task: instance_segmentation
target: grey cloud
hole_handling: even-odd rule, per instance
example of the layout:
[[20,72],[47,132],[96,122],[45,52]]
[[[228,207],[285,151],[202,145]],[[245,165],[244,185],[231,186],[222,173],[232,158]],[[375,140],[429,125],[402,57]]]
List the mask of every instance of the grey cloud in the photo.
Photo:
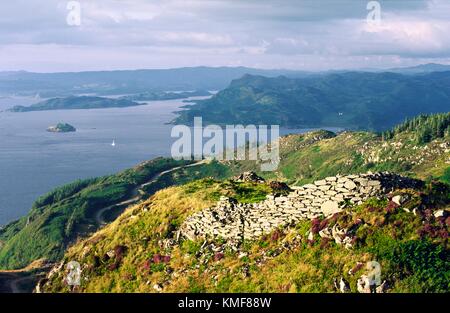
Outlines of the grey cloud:
[[[364,63],[365,55],[374,63],[378,54],[381,65],[404,59],[408,63],[413,58],[446,58],[450,53],[450,44],[444,31],[434,25],[450,26],[443,23],[450,14],[450,5],[444,0],[380,0],[383,18],[394,26],[376,33],[367,32],[364,28],[367,0],[151,0],[79,0],[82,7],[82,26],[73,28],[66,24],[67,0],[17,0],[0,3],[0,50],[21,52],[4,57],[0,64],[0,70],[8,64],[31,66],[33,60],[24,60],[27,54],[24,49],[29,49],[29,57],[37,54],[50,69],[53,65],[50,60],[64,59],[64,53],[79,55],[79,63],[89,64],[88,59],[96,59],[106,67],[114,66],[121,67],[149,64],[145,58],[150,55],[166,68],[180,65],[237,65],[273,67],[320,67],[324,65],[338,67],[352,65],[355,60]],[[395,22],[413,23],[421,20],[425,35],[395,31]],[[127,52],[137,60],[133,63],[124,62]],[[98,54],[108,53],[108,58],[92,57]],[[45,56],[49,53],[55,54],[48,61]],[[181,57],[183,63],[177,62]]]

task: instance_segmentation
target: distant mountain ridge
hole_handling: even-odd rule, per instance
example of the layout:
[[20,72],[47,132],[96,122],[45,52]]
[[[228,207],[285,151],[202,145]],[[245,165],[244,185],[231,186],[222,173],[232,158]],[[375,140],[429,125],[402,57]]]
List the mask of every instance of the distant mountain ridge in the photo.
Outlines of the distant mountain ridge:
[[208,91],[204,90],[194,90],[196,91],[173,92],[164,92],[162,91],[146,92],[124,96],[120,97],[120,99],[125,99],[133,101],[157,101],[168,100],[183,99],[191,97],[208,96],[212,94]]
[[415,74],[422,73],[439,72],[450,71],[450,65],[439,64],[435,63],[426,63],[428,64],[423,64],[415,66],[402,68],[393,68],[388,70],[389,72],[393,72],[407,74]]
[[270,77],[284,75],[291,77],[305,76],[308,72],[285,70],[269,70],[240,67],[186,67],[183,68],[101,71],[75,72],[49,73],[35,73],[22,71],[12,72],[0,72],[0,90],[3,95],[34,95],[38,93],[45,98],[65,96],[76,94],[118,95],[154,91],[177,91],[200,90],[217,90],[225,88],[231,80],[239,78],[246,74],[262,75]]
[[197,101],[194,105],[186,106],[174,123],[192,123],[194,116],[202,116],[205,122],[220,124],[276,124],[286,127],[343,127],[353,129],[383,130],[391,127],[407,118],[420,114],[448,112],[450,100],[450,72],[435,72],[426,74],[406,75],[395,73],[344,72],[325,75],[318,75],[299,78],[290,78],[283,76],[272,78],[250,75],[232,81],[229,86],[209,99]]
[[225,88],[232,80],[237,79],[246,74],[274,77],[282,75],[289,77],[302,77],[343,73],[354,71],[363,72],[391,72],[407,74],[429,73],[439,71],[450,71],[450,65],[444,65],[431,63],[410,67],[386,69],[376,69],[313,71],[292,70],[284,69],[261,69],[245,67],[210,67],[204,66],[167,69],[150,69],[128,70],[69,72],[45,73],[36,73],[24,71],[8,71],[0,72],[0,95],[19,95],[26,96],[38,94],[45,98],[85,94],[94,94],[101,95],[141,93],[151,91],[165,91],[210,90],[219,90]]

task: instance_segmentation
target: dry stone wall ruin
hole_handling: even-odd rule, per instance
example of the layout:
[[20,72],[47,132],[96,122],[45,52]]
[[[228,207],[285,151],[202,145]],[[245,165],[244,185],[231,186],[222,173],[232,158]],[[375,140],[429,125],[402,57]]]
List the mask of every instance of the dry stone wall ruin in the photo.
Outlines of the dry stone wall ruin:
[[216,206],[205,209],[189,217],[182,225],[180,229],[180,235],[191,240],[202,238],[232,240],[255,239],[266,233],[270,233],[277,228],[294,225],[301,220],[316,218],[322,216],[326,217],[343,210],[347,202],[358,204],[370,197],[386,194],[396,189],[407,188],[418,188],[422,185],[420,181],[387,172],[328,177],[299,187],[291,187],[292,191],[285,196],[268,195],[263,202],[250,204],[238,203],[232,199],[222,197]]

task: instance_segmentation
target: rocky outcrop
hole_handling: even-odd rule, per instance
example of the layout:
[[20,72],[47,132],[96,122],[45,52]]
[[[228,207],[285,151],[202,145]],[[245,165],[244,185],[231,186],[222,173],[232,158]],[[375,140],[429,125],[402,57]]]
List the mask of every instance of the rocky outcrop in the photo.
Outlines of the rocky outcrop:
[[260,177],[255,173],[251,171],[247,172],[245,172],[233,178],[234,180],[242,182],[248,182],[263,183],[265,182],[264,178]]
[[[415,189],[422,186],[423,182],[388,172],[328,177],[310,184],[291,187],[292,191],[285,195],[268,195],[266,200],[259,203],[250,204],[238,203],[234,200],[223,196],[216,206],[202,210],[187,219],[180,228],[179,235],[192,240],[200,238],[222,238],[226,240],[233,240],[240,241],[244,239],[255,239],[266,233],[270,233],[279,227],[294,225],[301,220],[318,218],[322,216],[326,217],[341,211],[350,203],[359,204],[364,200],[370,197],[386,194],[396,189],[407,188]],[[333,237],[340,237],[336,230],[329,235]]]

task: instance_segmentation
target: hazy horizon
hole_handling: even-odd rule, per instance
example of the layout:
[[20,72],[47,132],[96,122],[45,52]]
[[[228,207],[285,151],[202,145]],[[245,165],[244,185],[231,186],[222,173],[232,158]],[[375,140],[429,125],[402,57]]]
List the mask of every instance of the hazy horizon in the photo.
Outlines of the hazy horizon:
[[140,71],[163,70],[173,70],[187,68],[248,68],[258,70],[268,70],[283,71],[302,72],[300,71],[315,73],[331,71],[379,71],[397,69],[414,67],[418,66],[433,65],[437,65],[450,66],[450,64],[438,63],[419,63],[415,65],[395,67],[365,68],[354,68],[350,69],[346,68],[334,69],[312,70],[298,70],[286,68],[256,68],[244,66],[210,66],[202,65],[187,67],[172,67],[150,68],[126,68],[102,70],[88,70],[90,69],[79,71],[56,71],[52,72],[36,71],[30,71],[21,69],[19,70],[0,70],[0,73],[17,72],[22,72],[42,74],[63,73],[70,73],[93,72],[98,72],[121,71]]
[[[112,0],[85,1],[49,0],[44,2],[36,0],[20,0],[0,3],[0,71],[23,71],[44,73],[174,68],[203,66],[212,67],[236,67],[240,66],[262,69],[281,69],[311,71],[372,69],[384,69],[413,66],[430,63],[450,64],[450,38],[445,30],[450,29],[450,2],[443,0],[380,1],[357,0],[294,1],[254,0],[233,1],[127,0],[122,1]],[[379,3],[379,18],[372,24],[368,18],[376,10],[372,3]]]

